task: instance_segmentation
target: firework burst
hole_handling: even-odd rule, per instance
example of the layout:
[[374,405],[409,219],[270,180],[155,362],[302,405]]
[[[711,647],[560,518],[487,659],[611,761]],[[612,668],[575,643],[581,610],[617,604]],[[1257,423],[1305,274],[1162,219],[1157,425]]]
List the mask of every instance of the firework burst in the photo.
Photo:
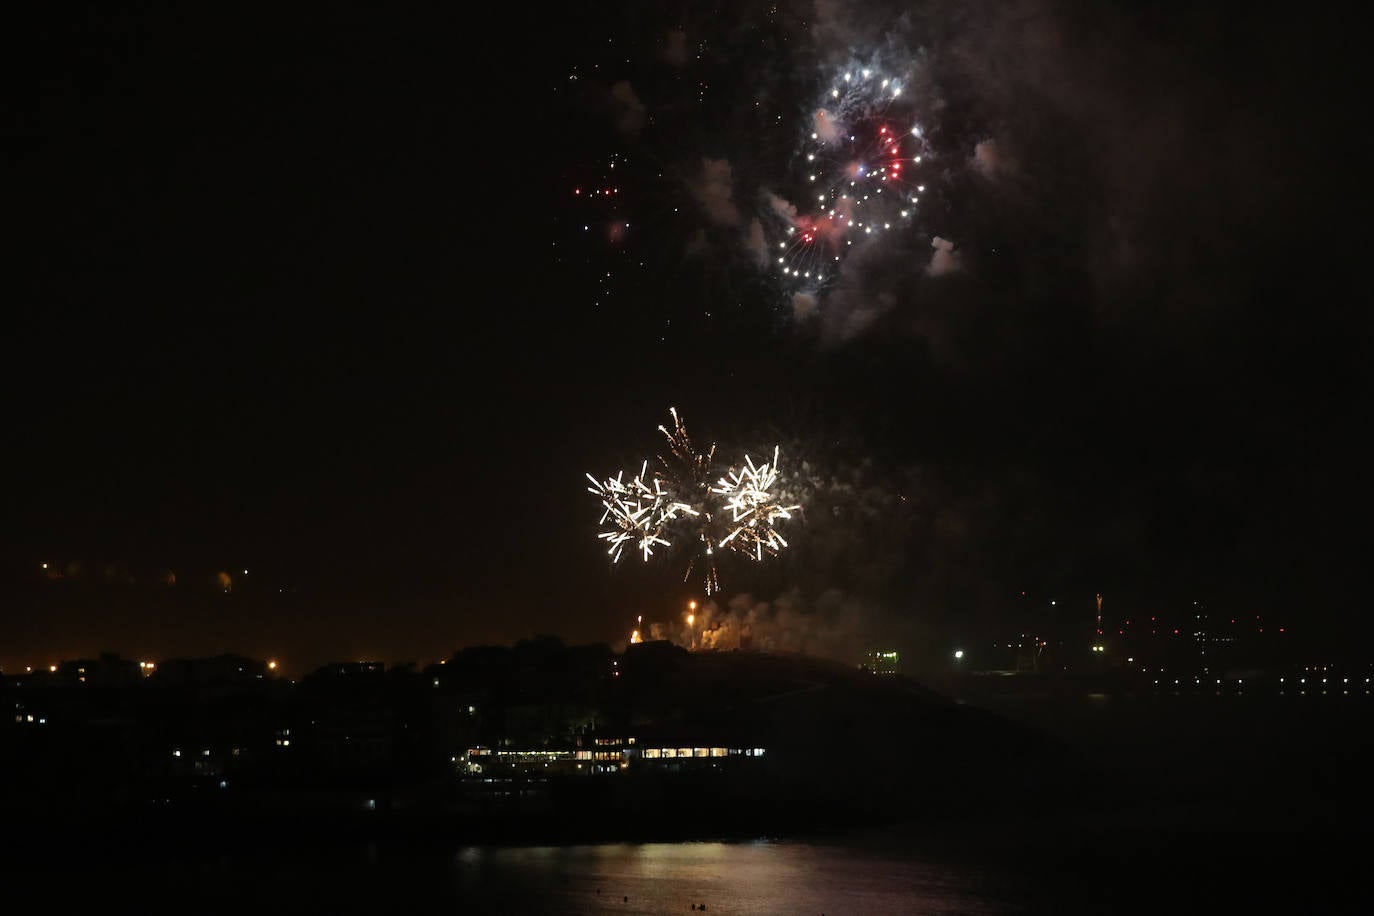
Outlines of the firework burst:
[[699,573],[707,596],[720,591],[717,567],[718,548],[744,554],[755,560],[777,555],[788,544],[776,529],[777,521],[790,519],[799,505],[782,505],[774,493],[778,477],[778,448],[771,463],[756,465],[747,454],[740,470],[731,469],[712,484],[711,478],[715,446],[698,453],[676,408],[672,408],[673,428],[658,427],[668,441],[668,454],[659,456],[661,468],[648,478],[648,461],[643,462],[640,473],[627,481],[625,471],[603,481],[587,473],[588,491],[600,499],[603,509],[597,538],[606,542],[608,555],[617,563],[626,549],[633,546],[647,563],[657,547],[690,551],[684,581]]
[[780,519],[790,519],[792,512],[800,509],[799,505],[783,506],[778,501],[773,489],[777,483],[779,451],[776,446],[772,462],[756,466],[749,456],[745,455],[745,466],[738,471],[733,469],[712,488],[712,492],[724,497],[723,510],[730,514],[731,531],[720,541],[721,545],[761,561],[765,552],[772,557],[788,545],[774,525]]
[[712,444],[706,452],[698,454],[675,407],[669,409],[674,423],[672,429],[660,425],[659,429],[667,440],[669,448],[668,456],[660,455],[661,475],[655,482],[665,483],[669,491],[675,494],[683,508],[682,515],[685,521],[690,519],[690,530],[684,532],[695,547],[690,556],[683,581],[688,581],[699,568],[704,571],[704,591],[708,595],[720,590],[715,560],[715,550],[719,537],[715,508],[711,503],[710,475],[716,446]]
[[651,487],[643,479],[648,466],[646,460],[639,474],[627,483],[622,472],[603,481],[586,474],[591,485],[586,489],[601,499],[604,510],[600,522],[605,528],[597,537],[608,542],[608,553],[614,562],[618,562],[626,546],[633,544],[642,552],[645,561],[651,556],[655,545],[666,547],[671,545],[661,535],[680,507],[668,501],[657,479]]
[[904,79],[874,67],[849,66],[835,73],[811,113],[796,161],[801,174],[800,206],[789,206],[775,199],[772,248],[775,268],[786,283],[800,289],[820,289],[836,278],[847,255],[865,241],[912,223],[924,188],[917,176],[929,155],[910,94],[904,94]]

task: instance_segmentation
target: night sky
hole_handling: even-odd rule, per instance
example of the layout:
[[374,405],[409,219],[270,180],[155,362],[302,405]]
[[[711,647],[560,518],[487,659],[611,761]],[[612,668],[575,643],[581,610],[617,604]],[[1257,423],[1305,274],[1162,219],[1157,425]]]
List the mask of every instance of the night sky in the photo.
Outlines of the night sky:
[[[611,568],[594,536],[599,508],[582,483],[657,454],[671,405],[701,444],[719,441],[726,462],[782,444],[784,469],[805,470],[814,501],[788,531],[793,547],[774,563],[723,566],[724,601],[782,606],[817,633],[810,651],[841,655],[880,640],[918,653],[959,638],[1086,621],[1099,591],[1112,609],[1175,613],[1199,598],[1223,612],[1277,616],[1317,646],[1367,632],[1369,296],[1355,266],[1365,232],[1356,51],[1342,23],[1248,5],[941,2],[815,3],[626,4],[413,18],[339,6],[319,14],[43,8],[4,28],[6,328],[0,665],[10,669],[108,649],[143,658],[231,651],[282,658],[294,672],[337,658],[436,660],[462,645],[554,632],[570,641],[622,641],[635,614],[666,620],[697,596],[676,558]],[[877,56],[906,75],[932,152],[920,215],[849,258],[833,286],[803,298],[758,258],[756,227],[775,197],[798,199],[797,142],[835,68]]]

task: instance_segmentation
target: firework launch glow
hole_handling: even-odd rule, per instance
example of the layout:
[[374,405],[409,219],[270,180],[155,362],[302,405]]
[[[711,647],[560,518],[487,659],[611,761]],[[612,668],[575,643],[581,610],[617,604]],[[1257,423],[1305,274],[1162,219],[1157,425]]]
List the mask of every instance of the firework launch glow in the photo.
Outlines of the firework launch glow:
[[913,222],[924,187],[918,176],[929,154],[910,94],[904,94],[904,80],[876,68],[850,65],[834,73],[811,112],[796,159],[800,175],[799,205],[781,205],[775,200],[772,250],[775,268],[787,284],[806,290],[821,289],[838,276],[842,264],[855,245]]
[[658,427],[669,443],[669,456],[659,456],[660,467],[648,478],[648,460],[644,461],[638,474],[627,481],[625,471],[603,480],[588,473],[588,491],[600,499],[603,508],[598,539],[605,541],[613,563],[619,561],[628,545],[639,551],[646,563],[657,547],[690,550],[684,582],[699,571],[707,596],[720,591],[717,567],[717,547],[760,561],[766,556],[776,556],[788,543],[776,529],[777,522],[790,519],[801,505],[783,505],[776,494],[779,477],[779,450],[775,447],[772,463],[757,464],[746,454],[741,469],[732,468],[712,484],[711,479],[715,445],[704,452],[697,452],[676,409],[672,407],[673,428]]

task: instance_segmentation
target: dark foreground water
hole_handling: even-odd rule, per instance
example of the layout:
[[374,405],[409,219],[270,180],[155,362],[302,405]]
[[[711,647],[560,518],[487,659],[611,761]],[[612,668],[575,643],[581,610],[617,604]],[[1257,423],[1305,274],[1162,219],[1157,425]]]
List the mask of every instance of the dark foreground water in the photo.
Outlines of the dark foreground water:
[[645,843],[641,845],[534,847],[527,849],[464,849],[454,858],[452,880],[461,897],[488,912],[631,913],[689,913],[694,904],[716,913],[1002,913],[1015,911],[991,882],[972,871],[851,847],[762,840],[748,843]]
[[296,840],[289,834],[219,843],[194,831],[144,850],[116,831],[105,837],[84,837],[85,854],[74,858],[60,837],[0,865],[8,889],[6,903],[60,905],[60,912],[118,901],[136,903],[133,911],[240,912],[381,912],[427,904],[448,913],[692,913],[694,905],[712,914],[877,914],[1374,912],[1365,878],[1370,837],[1367,830],[1266,829],[1263,818],[1241,823],[1229,815],[1181,828],[1173,815],[1156,822],[1067,824],[1052,828],[1025,818],[995,826],[949,825],[908,830],[865,831],[805,840],[497,846],[423,843]]
[[261,849],[197,854],[197,837],[187,837],[183,851],[170,856],[162,849],[146,858],[112,847],[110,859],[85,856],[75,861],[54,847],[52,857],[10,875],[10,902],[61,904],[63,911],[120,900],[158,911],[169,905],[187,907],[188,912],[261,911],[265,905],[275,912],[355,911],[421,903],[438,905],[443,912],[475,913],[646,914],[691,912],[694,905],[719,914],[821,913],[830,914],[996,914],[1020,911],[1014,890],[1001,877],[974,867],[925,860],[906,851],[884,851],[861,842],[826,843],[762,840],[738,842],[625,843],[551,846],[462,846],[443,853],[373,844],[295,847],[267,837]]
[[867,848],[813,843],[760,841],[744,843],[695,843],[583,846],[494,849],[477,847],[461,850],[454,859],[452,881],[462,897],[488,912],[626,913],[635,914],[691,912],[692,905],[705,905],[708,913],[737,914],[807,913],[844,914],[990,914],[1016,911],[995,878],[972,868],[961,868]]

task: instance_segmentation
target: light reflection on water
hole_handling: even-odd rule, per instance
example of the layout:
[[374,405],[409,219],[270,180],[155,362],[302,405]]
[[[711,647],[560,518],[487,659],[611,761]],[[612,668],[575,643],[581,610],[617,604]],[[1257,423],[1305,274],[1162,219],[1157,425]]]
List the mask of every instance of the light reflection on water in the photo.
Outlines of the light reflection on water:
[[453,857],[456,896],[481,912],[625,913],[630,914],[691,912],[691,905],[706,904],[706,913],[731,914],[809,913],[814,914],[995,914],[1015,911],[976,871],[944,863],[927,862],[910,853],[808,843],[759,841],[742,843],[666,843],[523,847],[466,847]]

